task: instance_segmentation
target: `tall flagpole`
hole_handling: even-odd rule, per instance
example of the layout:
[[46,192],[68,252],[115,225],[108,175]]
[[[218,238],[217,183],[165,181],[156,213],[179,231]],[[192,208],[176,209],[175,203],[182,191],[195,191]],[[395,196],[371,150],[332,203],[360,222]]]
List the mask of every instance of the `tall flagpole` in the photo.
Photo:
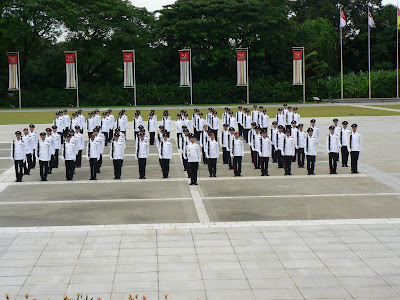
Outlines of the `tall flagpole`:
[[76,95],[77,103],[77,107],[79,107],[79,85],[78,81],[79,81],[78,77],[78,73],[77,56],[77,52],[75,49],[74,53],[75,51],[75,61],[76,77]]
[[23,108],[22,107],[21,94],[21,80],[20,63],[20,53],[18,50],[18,83],[19,89],[18,94],[19,92],[19,109]]
[[133,85],[134,83],[134,106],[137,106],[137,98],[136,81],[136,62],[135,51],[134,49],[132,50],[133,56],[133,63],[134,81]]
[[371,71],[370,54],[370,32],[369,15],[369,6],[368,8],[368,64],[369,80],[369,98],[371,98]]
[[193,105],[193,86],[192,69],[192,53],[191,48],[189,49],[190,55],[190,91],[191,101],[190,105]]
[[340,51],[341,55],[340,57],[341,65],[341,99],[345,98],[344,97],[343,86],[343,53],[342,36],[342,28],[340,25],[340,47],[341,53]]
[[247,61],[246,65],[247,85],[247,104],[249,104],[249,50],[248,46],[246,49],[246,57]]
[[398,15],[399,9],[397,6],[396,19],[396,28],[397,34],[396,51],[397,55],[396,56],[396,72],[397,76],[396,87],[396,98],[399,98],[399,17]]

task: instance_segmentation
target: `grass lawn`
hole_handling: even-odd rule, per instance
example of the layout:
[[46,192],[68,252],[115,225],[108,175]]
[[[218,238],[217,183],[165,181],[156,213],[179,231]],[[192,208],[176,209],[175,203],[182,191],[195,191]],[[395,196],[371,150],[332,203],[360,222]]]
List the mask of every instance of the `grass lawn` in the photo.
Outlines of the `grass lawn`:
[[[302,118],[334,117],[359,116],[381,116],[400,115],[400,112],[379,110],[371,108],[364,108],[348,106],[311,106],[309,107],[300,107],[299,112]],[[0,125],[15,124],[42,124],[51,123],[55,116],[55,112],[60,109],[54,109],[54,112],[37,112],[33,111],[31,112],[27,111],[21,112],[8,112],[4,111],[0,113]],[[267,112],[270,117],[275,117],[279,106],[275,107],[268,107]],[[177,115],[180,111],[180,109],[169,109],[169,113],[173,120],[175,120]],[[136,108],[132,108],[131,110],[127,110],[127,114],[130,122],[133,118]],[[146,119],[150,111],[148,110],[141,110],[142,116]],[[164,110],[157,110],[156,113],[160,121]],[[195,106],[186,109],[190,117]],[[113,111],[115,117],[121,109],[115,108]],[[207,113],[207,107],[201,107],[202,113]],[[82,111],[84,112],[86,119],[87,117],[87,113],[92,110],[86,109]],[[217,109],[220,118],[224,109]],[[74,110],[69,110],[70,115]],[[237,110],[235,105],[234,113]]]
[[400,109],[400,104],[393,104],[389,105],[367,105],[369,106],[376,107],[387,108],[396,109]]

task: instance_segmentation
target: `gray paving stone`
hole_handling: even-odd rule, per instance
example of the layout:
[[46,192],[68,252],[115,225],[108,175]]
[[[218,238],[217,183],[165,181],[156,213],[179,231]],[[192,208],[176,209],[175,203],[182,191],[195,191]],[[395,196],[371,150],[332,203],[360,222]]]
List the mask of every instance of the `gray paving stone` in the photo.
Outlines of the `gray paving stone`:
[[108,250],[99,249],[95,250],[82,250],[79,255],[82,258],[87,258],[106,257],[117,257],[118,255],[123,256],[121,253],[122,249],[121,251],[115,250]]
[[304,276],[299,277],[301,276],[292,277],[293,282],[294,282],[297,287],[317,287],[315,288],[324,287],[338,287],[342,286],[341,282],[336,279],[333,275],[329,275],[331,276],[310,277]]
[[5,268],[20,267],[18,268],[25,267],[31,267],[35,266],[35,265],[38,260],[36,259],[0,259],[0,268]]
[[185,280],[160,280],[159,283],[159,289],[162,290],[167,291],[171,290],[178,291],[187,291],[185,290],[191,291],[204,290],[204,287],[203,280],[191,280],[187,279]]
[[321,288],[314,287],[308,288],[310,287],[299,287],[299,289],[304,298],[315,299],[336,299],[351,298],[350,294],[342,287],[335,287],[331,288],[323,287],[325,288],[319,287]]
[[167,295],[168,299],[175,300],[179,300],[198,299],[206,299],[206,294],[205,290],[200,290],[196,291],[160,291],[158,300],[166,300],[165,295]]
[[291,278],[277,278],[279,279],[273,278],[264,278],[262,279],[248,279],[251,287],[252,289],[256,289],[277,288],[287,288],[292,289],[297,288]]
[[6,252],[1,256],[1,260],[6,260],[31,259],[38,259],[40,256],[42,252],[40,251],[34,251],[30,252]]
[[77,260],[81,252],[80,250],[76,250],[52,251],[46,250],[42,252],[41,253],[40,258],[43,259],[57,259],[70,258],[74,258]]
[[125,293],[125,297],[130,293],[134,293],[147,292],[157,292],[158,295],[158,282],[154,281],[142,282],[131,281],[129,282],[124,282],[114,283],[112,289],[113,293]]
[[356,287],[360,287],[381,286],[386,286],[388,285],[381,277],[376,275],[371,275],[373,276],[363,276],[345,277],[347,276],[337,277],[337,278],[345,287],[349,286]]
[[348,286],[349,287],[346,287],[347,291],[354,297],[356,298],[360,297],[379,298],[400,297],[400,295],[391,288],[391,287],[387,286],[383,286],[361,287],[352,287]]
[[204,280],[204,285],[207,291],[210,290],[249,290],[250,288],[248,281],[244,279],[240,279],[224,280],[220,279],[222,280]]
[[165,263],[169,264],[170,263],[193,263],[197,262],[197,258],[196,255],[164,255],[156,257],[156,258],[160,264]]
[[73,272],[75,273],[73,274],[104,274],[115,273],[116,267],[115,265],[99,266],[90,266],[78,265],[80,266],[76,266]]
[[139,282],[146,281],[144,282],[151,281],[158,281],[159,277],[157,273],[158,272],[141,272],[139,273],[116,273],[115,275],[114,282],[117,283],[127,282],[134,281]]
[[238,258],[236,254],[199,254],[198,253],[197,258],[200,263],[209,262],[238,262]]
[[300,260],[293,259],[291,260],[281,260],[281,262],[284,266],[286,268],[320,268],[324,267],[324,264],[319,260],[315,259],[307,260],[308,259]]
[[[143,296],[146,296],[147,299],[158,299],[158,292],[140,291],[136,290],[133,296],[135,296],[135,294],[138,294],[138,299],[142,299]],[[111,300],[126,300],[127,298],[127,292],[113,292],[111,295]]]
[[274,288],[270,288],[268,289],[253,289],[254,295],[255,295],[257,300],[282,299],[304,299],[301,294],[297,288],[290,288],[280,289]]
[[102,293],[111,293],[112,291],[112,282],[104,282],[100,283],[70,283],[68,286],[66,293],[69,294],[73,295],[79,293],[84,293],[82,294],[91,293],[97,293],[95,294]]
[[282,260],[301,260],[305,259],[309,260],[318,259],[318,258],[314,252],[310,251],[304,251],[300,252],[279,252],[276,254],[279,259]]
[[222,254],[234,254],[235,252],[233,248],[234,247],[199,247],[197,248],[196,249],[196,253],[199,255]]
[[114,280],[114,273],[108,274],[76,274],[76,273],[71,276],[70,281],[71,284],[75,284],[98,283],[112,283]]
[[24,285],[25,282],[28,277],[29,276],[1,276],[0,279],[0,286],[20,286]]
[[202,279],[202,275],[199,268],[198,270],[192,271],[161,271],[158,273],[160,282],[161,281],[181,280],[200,280]]
[[219,280],[223,280],[242,279],[246,279],[245,273],[241,270],[218,270],[214,271],[202,270],[201,275],[201,277],[205,280],[213,280],[211,279]]
[[[85,243],[82,248],[82,250],[99,250],[97,249],[106,250],[118,250],[120,247],[120,243],[103,243],[105,244],[97,243]],[[121,249],[123,245],[121,242]]]
[[67,287],[68,284],[51,284],[41,283],[43,284],[25,285],[23,286],[19,292],[19,295],[24,295],[28,293],[28,294],[33,295],[63,295],[66,293]]
[[262,245],[244,246],[234,246],[235,253],[239,254],[256,253],[273,253],[273,251],[271,247],[267,244],[266,245]]
[[134,264],[141,263],[148,263],[153,264],[157,263],[157,256],[153,255],[154,256],[142,256],[134,257],[136,256],[123,257],[119,257],[118,260],[118,265]]
[[74,270],[75,266],[71,266],[53,267],[37,267],[37,266],[33,268],[30,274],[32,276],[54,275],[71,275]]
[[244,272],[247,278],[250,279],[263,279],[284,278],[289,278],[289,276],[286,270],[283,267],[281,268],[258,269],[245,269]]
[[255,298],[254,293],[249,289],[247,290],[237,290],[233,291],[227,290],[208,290],[206,291],[207,297],[208,300],[229,300],[237,298],[238,299],[254,300]]
[[[176,272],[181,271],[179,272],[191,271],[195,271],[200,270],[199,264],[196,262],[194,263],[176,263],[164,264],[162,263],[158,265],[158,270],[161,272]],[[157,264],[155,267],[156,271],[157,269]],[[118,268],[117,271],[118,273]]]
[[336,259],[356,259],[358,258],[357,254],[352,251],[348,250],[350,251],[316,251],[315,253],[321,260]]
[[[156,272],[157,270],[157,264],[155,263],[137,263],[135,264],[129,264],[117,265],[116,272],[117,273],[129,273],[148,272]],[[164,264],[160,264],[161,267]]]

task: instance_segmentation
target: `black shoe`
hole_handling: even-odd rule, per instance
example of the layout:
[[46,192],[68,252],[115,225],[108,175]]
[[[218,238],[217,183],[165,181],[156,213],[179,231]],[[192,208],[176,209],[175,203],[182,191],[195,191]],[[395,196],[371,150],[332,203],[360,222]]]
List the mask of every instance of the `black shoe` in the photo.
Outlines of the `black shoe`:
[[191,182],[189,185],[193,185],[195,184]]
[[144,179],[146,179],[146,177],[141,178]]
[[209,175],[209,177],[213,177],[213,175]]
[[287,174],[291,176],[292,174],[293,173],[289,173]]
[[267,174],[266,172],[265,176],[269,176],[268,172]]
[[194,185],[198,185],[197,181],[195,184],[194,182]]
[[97,178],[93,178],[93,180],[97,180]]
[[261,174],[261,176],[265,176],[265,174]]
[[213,177],[217,177],[215,173],[213,176]]
[[233,167],[229,167],[229,170],[233,170]]
[[52,172],[48,172],[48,174],[52,174]]
[[233,175],[236,177],[239,175],[235,174]]
[[47,179],[42,179],[42,181],[47,181]]

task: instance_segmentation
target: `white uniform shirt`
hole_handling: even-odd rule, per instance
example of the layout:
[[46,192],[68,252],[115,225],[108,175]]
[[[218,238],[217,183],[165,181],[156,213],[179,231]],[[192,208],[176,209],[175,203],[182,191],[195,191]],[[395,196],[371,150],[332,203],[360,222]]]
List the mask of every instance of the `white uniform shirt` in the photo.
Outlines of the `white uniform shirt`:
[[280,113],[276,115],[277,124],[278,126],[281,125],[285,127],[286,125],[286,119],[284,114],[282,113]]
[[261,114],[259,114],[259,124],[261,128],[268,128],[269,126],[269,116],[267,114],[263,113]]
[[153,117],[149,117],[148,126],[148,131],[151,132],[156,132],[157,128],[157,119],[154,115]]
[[54,118],[53,125],[57,126],[57,132],[63,132],[64,126],[63,118],[61,117],[57,117],[55,120]]
[[284,145],[283,146],[282,155],[285,156],[294,156],[295,154],[295,146],[296,146],[295,142],[295,138],[291,136],[285,136],[283,142]]
[[52,132],[51,137],[52,135],[53,141],[53,145],[54,149],[60,150],[61,148],[61,138],[60,134],[56,132]]
[[24,141],[25,147],[25,154],[32,154],[33,152],[33,144],[32,146],[33,142],[31,136],[30,137],[28,133],[27,135],[23,135],[22,138],[23,143]]
[[219,156],[219,146],[218,142],[214,139],[209,139],[207,143],[206,144],[205,151],[207,159],[208,158],[213,158],[211,159],[218,158]]
[[46,139],[49,143],[49,146],[51,155],[54,155],[55,154],[54,139],[52,136],[53,135],[46,135]]
[[243,158],[244,154],[244,145],[242,140],[238,139],[237,140],[236,137],[231,141],[230,152],[231,157],[235,157],[242,156]]
[[292,111],[287,111],[286,116],[286,124],[291,124],[291,123],[294,119],[294,115]]
[[234,134],[231,134],[229,131],[228,138],[228,142],[227,151],[230,151],[232,142],[233,138],[234,140],[235,138]]
[[95,137],[95,140],[99,141],[98,142],[99,147],[99,151],[101,155],[104,153],[105,141],[105,139],[104,134],[100,133]]
[[88,118],[86,127],[88,132],[93,132],[95,125],[95,121],[93,117],[89,118]]
[[110,114],[108,117],[108,126],[109,130],[112,130],[114,127],[115,122],[115,118],[114,115]]
[[206,144],[209,139],[208,131],[202,130],[200,133],[200,145],[201,147],[205,147],[205,142]]
[[259,111],[257,110],[253,110],[251,113],[252,122],[256,122],[258,125],[258,117]]
[[298,130],[297,135],[298,138],[297,141],[298,148],[303,148],[304,150],[306,143],[306,141],[308,134],[307,132]]
[[218,130],[220,126],[220,119],[216,116],[212,116],[210,120],[211,120],[210,125],[210,127],[214,130]]
[[331,133],[327,136],[326,141],[326,148],[328,153],[339,153],[340,146],[341,146],[340,142],[340,138],[338,135],[334,134],[332,135]]
[[77,126],[80,126],[80,120],[76,117],[75,117],[71,120],[71,124],[70,128],[74,130],[75,130],[76,125]]
[[143,122],[140,118],[140,116],[136,117],[134,117],[133,122],[133,130],[137,132],[139,131],[139,126],[144,124],[143,123]]
[[260,144],[261,134],[259,133],[254,132],[251,144],[251,147],[253,151],[257,151],[258,152],[259,147],[260,149]]
[[276,143],[275,148],[282,151],[283,149],[283,142],[285,137],[285,133],[281,132],[278,131],[277,135],[277,139]]
[[160,143],[159,149],[159,158],[162,159],[172,159],[172,144],[168,138],[165,142],[164,138]]
[[265,137],[261,136],[259,144],[258,152],[260,157],[270,157],[271,155],[271,141],[268,137],[268,136],[264,138]]
[[185,125],[189,131],[190,129],[191,131],[191,124],[192,124],[191,120],[188,119],[188,117],[185,117],[184,121],[183,119],[183,125]]
[[349,139],[349,151],[357,151],[361,152],[362,148],[362,144],[361,133],[360,135],[357,131],[356,133],[352,132]]
[[182,127],[183,123],[182,119],[178,119],[175,121],[176,133],[182,133]]
[[182,136],[181,142],[182,150],[182,154],[184,159],[187,159],[187,147],[189,143],[189,136],[186,136],[184,133]]
[[231,127],[235,129],[236,132],[237,128],[237,122],[236,118],[232,116],[233,117],[229,117],[228,122],[229,127]]
[[274,147],[276,147],[277,139],[278,128],[271,128],[270,135],[271,142]]
[[291,136],[294,138],[295,142],[295,147],[296,149],[300,148],[298,146],[298,142],[297,140],[298,136],[297,132],[298,134],[298,129],[296,127],[292,127],[291,130]]
[[195,143],[189,142],[189,144],[187,146],[187,151],[186,149],[188,162],[200,162],[201,160],[201,154],[199,145]]
[[65,114],[66,115],[63,115],[64,128],[69,128],[70,126],[71,120],[69,115]]
[[148,158],[149,150],[149,144],[147,140],[145,139],[142,141],[139,137],[136,141],[135,156],[136,159],[141,158]]
[[351,133],[351,129],[350,131],[347,127],[346,129],[342,128],[339,135],[342,147],[343,146],[349,146],[349,140]]
[[236,117],[238,124],[243,125],[243,111],[237,111],[236,116]]
[[297,113],[293,113],[293,120],[295,120],[297,125],[301,123],[300,120],[301,122],[300,116],[301,115]]
[[124,142],[120,137],[118,140],[119,141],[113,140],[110,147],[110,159],[113,160],[120,160],[124,159],[124,151],[125,147]]
[[227,130],[222,130],[220,134],[220,137],[219,142],[222,148],[227,148],[228,146],[228,139],[229,131]]
[[170,116],[166,117],[163,117],[162,122],[163,125],[166,131],[169,132],[171,131],[172,123]]
[[313,129],[313,136],[316,137],[317,143],[319,143],[319,128],[315,126],[316,127],[311,126],[309,127]]
[[38,135],[37,133],[33,131],[34,132],[29,132],[29,135],[31,139],[33,151],[34,149],[36,154],[37,150]]
[[51,143],[47,138],[43,141],[42,139],[39,140],[38,145],[38,156],[39,161],[50,161],[51,157]]
[[101,128],[102,132],[104,132],[108,133],[109,129],[109,119],[107,117],[103,117],[101,120]]
[[88,142],[86,149],[86,155],[87,159],[94,158],[96,158],[98,161],[100,157],[100,150],[99,141],[95,139],[94,140],[90,139]]
[[81,114],[80,116],[79,114],[78,120],[79,118],[79,123],[80,129],[83,129],[85,126],[85,116]]
[[312,156],[316,156],[317,154],[318,143],[316,137],[312,136],[310,137],[307,133],[307,136],[305,148],[305,154],[308,155]]
[[335,126],[335,129],[334,133],[338,135],[339,137],[340,135],[340,133],[342,128],[339,126]]
[[11,144],[11,160],[22,160],[24,163],[25,161],[26,155],[25,144],[22,139],[18,140],[14,140]]
[[243,117],[243,128],[246,129],[251,129],[251,122],[252,124],[251,116],[248,114],[244,114]]
[[127,121],[125,117],[124,119],[123,115],[122,117],[117,118],[117,126],[119,126],[121,131],[126,131],[128,123],[127,125]]
[[78,151],[79,150],[83,150],[85,148],[85,144],[83,134],[82,135],[79,131],[79,133],[75,133],[74,135],[76,142]]
[[78,151],[76,143],[72,142],[72,138],[70,141],[71,142],[65,141],[62,148],[62,159],[65,160],[71,160],[75,161],[77,152]]

